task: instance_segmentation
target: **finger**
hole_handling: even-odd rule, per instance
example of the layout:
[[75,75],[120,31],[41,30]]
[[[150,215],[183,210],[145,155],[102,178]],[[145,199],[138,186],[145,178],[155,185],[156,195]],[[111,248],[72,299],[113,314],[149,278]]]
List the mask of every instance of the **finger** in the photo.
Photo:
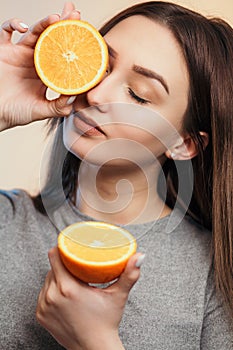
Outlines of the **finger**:
[[49,118],[62,117],[69,116],[71,113],[73,108],[72,105],[72,101],[74,100],[74,96],[62,95],[60,97],[55,99],[56,100],[48,100],[44,95],[41,100],[34,109],[34,112],[35,120],[43,120]]
[[37,41],[40,34],[50,25],[58,21],[59,21],[60,17],[58,14],[53,14],[55,15],[51,15],[43,19],[38,22],[33,26],[28,31],[19,41],[18,44],[20,45],[24,45],[32,47],[34,47]]
[[61,15],[61,19],[67,18],[65,17],[68,16],[74,9],[75,11],[75,5],[71,2],[66,2],[63,8]]
[[57,283],[68,281],[70,282],[71,280],[76,281],[76,277],[75,279],[66,268],[63,263],[60,257],[59,251],[57,247],[53,247],[55,248],[50,249],[48,253],[49,260],[51,267],[52,271],[54,275],[55,280]]
[[73,19],[80,20],[81,16],[80,13],[81,12],[77,10],[73,10],[73,11],[69,13],[63,18],[64,20],[69,19]]
[[88,285],[74,277],[65,267],[61,260],[59,252],[57,247],[55,247],[50,250],[48,254],[51,267],[54,274],[54,277],[61,294],[64,296],[70,296],[73,289],[73,291],[82,288],[89,288]]
[[50,277],[51,271],[49,271],[47,275],[43,286],[41,290],[40,291],[37,302],[36,314],[41,315],[43,308],[44,310],[45,301],[45,297],[48,290],[48,289],[50,282]]
[[59,252],[57,247],[53,247],[55,248],[50,249],[48,253],[49,261],[51,266],[52,272],[53,270],[54,277],[56,281],[60,279],[59,278],[67,273],[67,270],[61,260]]
[[[144,255],[140,253],[137,253],[130,258],[123,273],[122,274],[119,279],[113,287],[115,288],[116,287],[120,289],[118,290],[128,295],[134,284],[136,283],[140,276],[140,268]],[[137,263],[140,262],[140,265]]]
[[43,324],[44,320],[44,316],[46,313],[46,309],[48,312],[48,307],[55,304],[56,295],[56,284],[53,273],[51,270],[47,274],[44,285],[39,294],[37,302],[36,312],[36,316],[39,323]]
[[40,292],[38,298],[36,308],[36,317],[38,322],[40,323],[42,318],[43,311],[41,310],[44,310],[44,297],[45,293],[44,291],[44,287],[43,287]]
[[44,286],[43,288],[45,293],[48,291],[50,285],[52,280],[54,279],[54,275],[52,270],[49,270],[47,274],[45,279]]
[[59,96],[61,97],[55,99],[51,101],[47,101],[46,109],[48,109],[41,114],[48,118],[51,117],[62,117],[70,115],[70,114],[72,111],[72,102],[76,97],[64,95]]
[[25,33],[28,29],[28,25],[24,23],[18,18],[13,18],[9,20],[4,22],[1,27],[0,34],[0,44],[10,42],[12,37],[12,33],[15,31],[17,31],[21,33]]
[[44,284],[39,294],[38,299],[38,303],[41,303],[45,298],[46,293],[47,293],[49,286],[53,277],[53,273],[51,270],[47,273]]

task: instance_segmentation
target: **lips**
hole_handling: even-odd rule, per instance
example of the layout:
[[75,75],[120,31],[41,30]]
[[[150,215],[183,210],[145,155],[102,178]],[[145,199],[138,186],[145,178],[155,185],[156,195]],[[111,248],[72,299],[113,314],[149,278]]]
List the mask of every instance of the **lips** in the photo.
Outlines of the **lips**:
[[87,135],[94,136],[100,134],[105,135],[104,131],[101,128],[94,120],[84,115],[84,113],[80,111],[76,112],[75,112],[72,114],[74,118],[74,122],[77,128],[81,130],[84,135],[86,134]]

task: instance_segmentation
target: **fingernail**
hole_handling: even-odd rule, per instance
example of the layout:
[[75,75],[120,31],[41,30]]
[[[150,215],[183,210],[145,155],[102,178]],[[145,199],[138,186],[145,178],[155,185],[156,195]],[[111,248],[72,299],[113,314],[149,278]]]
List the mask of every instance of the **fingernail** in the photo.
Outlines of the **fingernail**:
[[68,105],[72,104],[75,100],[77,96],[72,96],[67,100],[66,104]]
[[81,14],[79,10],[73,10],[72,12],[72,16],[76,16],[76,19],[78,16],[78,20],[81,20]]
[[143,255],[140,255],[135,264],[136,267],[139,268],[141,267],[145,258],[145,254],[141,254]]
[[22,22],[20,22],[19,24],[23,29],[27,29],[30,27],[28,25]]

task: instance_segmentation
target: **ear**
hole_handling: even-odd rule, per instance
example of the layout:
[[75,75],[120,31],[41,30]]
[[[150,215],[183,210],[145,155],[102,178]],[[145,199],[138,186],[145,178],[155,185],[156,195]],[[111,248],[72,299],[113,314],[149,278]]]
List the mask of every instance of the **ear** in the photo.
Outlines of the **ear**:
[[[193,139],[190,135],[188,135],[183,138],[183,142],[178,145],[176,145],[165,152],[166,157],[171,159],[178,160],[186,160],[194,158],[198,153],[198,149],[196,144]],[[209,135],[205,132],[199,132],[200,137],[201,136],[204,150],[207,146],[209,141]]]

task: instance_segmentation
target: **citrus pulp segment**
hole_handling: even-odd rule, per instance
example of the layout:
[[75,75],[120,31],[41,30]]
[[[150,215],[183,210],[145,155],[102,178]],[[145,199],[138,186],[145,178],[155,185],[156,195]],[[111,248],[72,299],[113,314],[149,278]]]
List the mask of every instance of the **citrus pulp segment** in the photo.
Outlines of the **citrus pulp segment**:
[[108,63],[108,51],[106,43],[101,35],[92,25],[87,22],[79,20],[62,20],[51,25],[44,30],[37,41],[34,54],[35,67],[38,75],[45,85],[58,93],[66,95],[73,95],[82,93],[90,89],[99,83],[104,76]]
[[92,221],[94,222],[83,222],[74,224],[69,226],[60,233],[58,237],[58,247],[63,263],[72,274],[87,283],[103,283],[111,281],[118,277],[123,271],[130,256],[134,254],[137,246],[135,238],[127,231],[119,227],[104,223]]

